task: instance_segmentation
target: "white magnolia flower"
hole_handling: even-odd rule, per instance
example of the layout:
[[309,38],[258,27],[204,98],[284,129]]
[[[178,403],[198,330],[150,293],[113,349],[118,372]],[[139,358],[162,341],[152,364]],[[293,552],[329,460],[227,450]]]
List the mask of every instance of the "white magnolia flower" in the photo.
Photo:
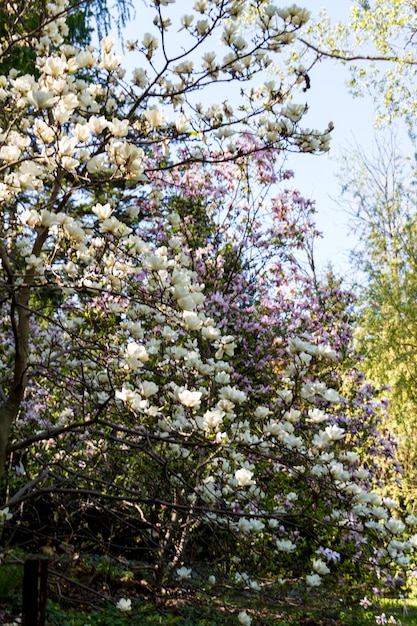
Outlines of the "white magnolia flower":
[[192,391],[185,389],[178,393],[178,398],[181,403],[185,406],[189,408],[196,406],[200,403],[202,392],[196,391]]
[[34,209],[26,209],[21,216],[21,220],[23,224],[25,224],[33,228],[39,226],[41,223],[41,217],[39,213]]
[[399,505],[397,501],[392,499],[388,497],[384,497],[383,499],[383,503],[386,507],[390,509],[394,509],[398,508]]
[[327,414],[323,411],[317,408],[316,408],[308,410],[308,414],[309,418],[308,421],[312,423],[319,423],[327,420],[328,418]]
[[159,44],[158,40],[156,37],[149,33],[145,33],[145,34],[142,41],[143,46],[149,50],[149,51],[153,51],[154,49],[158,48]]
[[246,399],[246,394],[242,391],[234,387],[228,386],[224,386],[226,387],[221,388],[219,394],[222,399],[228,400],[234,403],[243,403]]
[[149,355],[145,347],[142,345],[133,342],[128,344],[126,351],[126,360],[127,364],[130,369],[136,369],[140,367],[149,360]]
[[182,580],[186,580],[191,578],[192,570],[191,568],[188,568],[184,566],[176,570],[176,574],[179,579]]
[[116,607],[116,608],[123,612],[126,612],[131,610],[131,600],[129,599],[122,598],[117,602]]
[[184,310],[183,313],[183,317],[185,325],[188,329],[189,330],[197,330],[201,327],[203,323],[201,319],[199,318],[198,314],[193,311],[188,310]]
[[135,85],[141,88],[143,88],[147,85],[148,81],[147,77],[146,72],[143,68],[135,68],[132,73],[133,81]]
[[305,352],[300,352],[299,354],[295,355],[294,359],[296,364],[304,366],[309,365],[312,359],[311,355]]
[[57,102],[58,98],[53,92],[42,90],[31,90],[28,94],[28,101],[32,104],[38,109],[50,108]]
[[312,564],[313,569],[317,574],[322,575],[328,574],[330,571],[329,567],[326,564],[323,560],[319,559],[315,559]]
[[[218,339],[220,336],[221,331],[217,328],[212,326],[207,326],[203,327],[201,332],[203,336],[204,337],[210,341],[214,341]],[[227,382],[229,382],[230,378],[229,378]]]
[[337,354],[335,350],[334,350],[328,345],[324,344],[320,344],[317,348],[317,351],[318,355],[324,357],[322,358],[327,358],[330,360],[334,360],[337,358]]
[[93,116],[91,116],[88,121],[88,126],[91,131],[92,132],[97,135],[97,134],[101,133],[104,129],[108,127],[108,122],[104,116],[97,117]]
[[33,254],[32,254],[27,257],[25,257],[26,266],[29,268],[36,268],[39,266],[43,263],[43,259]]
[[233,356],[236,345],[234,336],[226,335],[222,337],[215,344],[216,351],[215,356],[216,359],[222,359],[225,353],[228,356]]
[[90,159],[87,163],[87,171],[91,174],[96,174],[102,172],[107,166],[107,161],[105,155],[97,154]]
[[83,124],[77,123],[74,127],[72,131],[72,133],[78,144],[87,141],[90,137],[91,133],[90,129],[87,124]]
[[112,122],[109,122],[108,126],[110,131],[114,137],[122,137],[128,135],[129,126],[129,122],[127,119],[121,120],[116,119],[118,118],[113,118]]
[[184,74],[191,74],[193,70],[193,62],[189,60],[187,60],[180,63],[174,67],[174,73],[180,76]]
[[245,612],[247,611],[241,611],[238,615],[238,622],[243,626],[250,626],[252,622],[252,618]]
[[91,51],[84,50],[79,52],[75,58],[76,67],[80,69],[84,67],[93,67],[97,61],[96,57],[92,53]]
[[161,111],[156,108],[150,108],[150,109],[145,110],[144,115],[149,124],[154,128],[156,128],[162,125],[165,120],[162,111]]
[[180,30],[184,29],[189,27],[194,19],[194,15],[193,15],[186,14],[181,17],[181,22],[182,26]]
[[105,36],[107,37],[102,38],[100,42],[100,44],[103,50],[107,53],[111,51],[113,47],[115,42],[113,38],[109,36]]
[[324,431],[319,431],[319,433],[315,434],[312,441],[313,445],[319,448],[326,447],[330,442],[341,440],[345,434],[345,430],[335,425],[332,425],[325,428]]
[[113,163],[120,167],[125,168],[129,173],[133,170],[138,170],[143,171],[142,158],[144,153],[142,149],[135,146],[134,145],[124,141],[115,141],[109,144],[108,154],[111,161]]
[[121,61],[121,57],[116,55],[112,52],[107,53],[103,52],[101,61],[98,66],[100,69],[104,69],[110,72],[116,70],[120,65]]
[[294,544],[291,540],[283,539],[278,539],[276,542],[276,546],[279,551],[289,553],[293,552],[296,548],[296,544]]
[[3,521],[7,521],[11,519],[12,518],[12,514],[9,511],[9,507],[5,507],[4,509],[0,510],[0,522]]
[[281,115],[288,117],[292,122],[298,122],[302,116],[305,112],[306,108],[304,105],[299,105],[291,103],[285,106],[281,111]]
[[256,418],[261,420],[268,416],[270,413],[271,412],[270,409],[264,406],[258,406],[256,409],[254,414]]
[[45,73],[54,77],[61,77],[67,69],[67,65],[65,61],[58,57],[50,57],[46,59],[44,64],[43,69]]
[[181,114],[176,118],[175,122],[175,126],[178,133],[183,133],[187,131],[189,127],[189,119],[186,115],[182,114]]
[[207,0],[196,0],[195,4],[194,5],[194,10],[202,14],[203,14],[206,12],[207,8]]
[[398,534],[404,531],[405,527],[405,524],[400,520],[393,518],[391,518],[385,522],[385,528],[387,528],[390,532],[394,534]]
[[130,389],[126,387],[123,387],[122,390],[116,390],[115,397],[123,402],[131,402],[134,397],[134,392]]
[[33,128],[34,132],[37,137],[42,140],[43,143],[48,144],[53,142],[55,138],[55,133],[54,129],[49,126],[42,120],[37,119],[34,121]]
[[111,215],[113,210],[109,203],[107,203],[104,205],[97,203],[92,209],[93,213],[102,220],[104,220],[108,219]]
[[351,451],[348,451],[339,456],[341,459],[345,460],[350,463],[357,463],[359,459],[359,455],[355,452]]
[[78,160],[68,156],[63,156],[61,159],[61,163],[62,167],[71,173],[75,175],[76,173],[76,169],[80,163]]
[[159,389],[158,385],[151,381],[142,381],[141,386],[141,394],[146,398],[147,398],[157,393]]
[[235,472],[235,477],[240,487],[245,487],[256,483],[252,480],[253,472],[245,468],[241,468]]
[[310,354],[315,354],[316,346],[297,337],[289,338],[288,345],[288,351],[292,354],[294,354],[302,352],[306,352]]
[[225,414],[222,410],[218,409],[214,409],[206,412],[203,417],[203,426],[205,430],[213,430],[217,429],[219,425],[220,425]]
[[167,219],[169,223],[173,226],[179,226],[181,223],[181,218],[179,214],[174,212],[173,212],[169,214],[168,213]]
[[0,148],[0,160],[5,160],[3,161],[10,162],[16,161],[20,158],[21,153],[20,149],[16,146],[13,146],[5,145]]
[[306,576],[306,582],[308,586],[312,587],[316,587],[320,586],[322,581],[320,576],[316,573],[312,573]]
[[385,508],[378,506],[372,506],[370,509],[370,513],[374,516],[379,520],[387,520],[388,518],[388,513]]
[[209,23],[208,20],[204,19],[205,20],[201,20],[197,21],[196,25],[196,29],[198,33],[199,36],[204,35],[207,31],[209,27]]
[[301,413],[301,411],[297,409],[289,409],[291,410],[285,412],[283,418],[284,416],[284,419],[291,423],[296,422],[300,419]]
[[343,438],[345,434],[345,430],[335,425],[331,425],[331,426],[326,427],[324,432],[330,441],[335,441],[339,440]]
[[336,390],[331,388],[327,388],[329,389],[326,389],[323,395],[323,396],[327,401],[335,403],[340,402],[340,397]]

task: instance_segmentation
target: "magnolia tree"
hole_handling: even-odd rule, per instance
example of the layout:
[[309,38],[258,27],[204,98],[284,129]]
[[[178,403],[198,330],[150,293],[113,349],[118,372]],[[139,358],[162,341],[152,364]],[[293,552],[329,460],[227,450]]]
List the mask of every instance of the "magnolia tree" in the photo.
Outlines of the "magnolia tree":
[[[356,369],[357,358],[352,352],[349,310],[353,300],[330,275],[322,285],[303,271],[298,259],[300,251],[307,252],[315,235],[312,205],[294,192],[280,191],[269,203],[252,192],[263,182],[271,186],[291,176],[291,172],[274,170],[275,153],[268,151],[232,165],[210,168],[210,177],[201,166],[152,176],[156,199],[151,204],[146,196],[138,200],[139,213],[147,207],[149,222],[148,237],[169,247],[174,241],[189,257],[189,265],[205,283],[205,308],[225,335],[216,345],[218,357],[229,357],[227,383],[234,382],[244,394],[238,416],[231,424],[222,402],[220,411],[196,415],[197,424],[214,440],[223,437],[221,457],[216,456],[208,479],[211,492],[206,503],[216,502],[216,520],[234,534],[238,553],[242,552],[240,564],[257,569],[257,558],[280,577],[296,579],[308,567],[312,568],[306,580],[312,586],[321,584],[320,575],[333,560],[333,570],[363,582],[370,573],[381,580],[381,570],[374,567],[382,519],[389,521],[388,508],[397,506],[394,501],[369,492],[389,476],[396,481],[395,473],[387,472],[387,464],[392,465],[396,448],[390,438],[379,435],[384,409],[373,397],[373,391]],[[247,488],[247,502],[243,505],[234,492],[230,504],[233,515],[225,515],[226,496],[234,478],[225,479],[225,468],[231,468],[226,453],[226,441],[249,460],[240,471],[234,463],[235,479]],[[257,589],[260,583],[234,563],[236,580]],[[257,556],[249,566],[247,547]],[[278,547],[279,560],[270,547]],[[213,521],[212,511],[204,522]],[[228,553],[226,542],[221,560]],[[326,568],[319,555],[325,555]]]
[[[125,73],[112,49],[113,41],[109,38],[103,39],[99,56],[91,49],[82,50],[63,44],[67,31],[64,3],[48,5],[44,29],[18,38],[18,43],[30,45],[38,53],[36,77],[13,70],[2,77],[3,127],[1,157],[3,178],[1,196],[3,207],[2,261],[5,297],[13,303],[11,330],[16,344],[13,382],[5,397],[1,430],[1,452],[2,466],[9,427],[17,415],[28,375],[29,308],[32,293],[40,298],[54,287],[70,290],[64,294],[68,302],[72,289],[76,303],[84,290],[105,289],[95,279],[98,250],[107,253],[106,247],[99,244],[105,237],[117,237],[127,246],[133,246],[135,236],[122,220],[113,215],[111,206],[92,203],[97,192],[105,195],[113,188],[133,188],[144,183],[152,169],[146,164],[156,150],[162,154],[155,167],[162,169],[188,162],[232,160],[236,146],[227,139],[239,125],[250,125],[252,136],[261,136],[267,145],[296,145],[308,151],[327,149],[329,135],[300,130],[297,123],[302,113],[275,100],[267,85],[249,89],[246,101],[242,94],[236,111],[228,104],[206,107],[193,101],[193,94],[215,82],[237,82],[246,80],[270,64],[269,52],[285,46],[299,26],[275,16],[260,20],[259,28],[246,42],[237,32],[236,20],[242,9],[241,2],[213,3],[195,3],[196,26],[192,25],[192,15],[181,18],[185,34],[183,51],[169,54],[167,36],[172,20],[163,18],[161,2],[155,2],[157,35],[145,33],[140,50],[148,67],[134,69],[132,83],[124,82]],[[228,54],[219,62],[214,53],[204,52],[200,65],[188,58],[206,45],[218,30]],[[4,56],[13,49],[14,39],[13,35],[4,47]],[[172,110],[175,118],[171,123],[165,118]],[[212,137],[215,146],[207,148],[206,144]],[[139,254],[143,252],[138,245],[132,252]],[[174,154],[174,145],[183,150]],[[137,273],[133,262],[130,271]]]
[[[65,2],[47,5],[44,25],[34,33],[10,39],[1,52],[7,57],[14,45],[30,45],[38,54],[34,76],[12,70],[1,79],[1,315],[4,348],[1,358],[0,458],[2,470],[4,535],[35,497],[37,514],[66,518],[65,538],[78,539],[92,510],[115,516],[153,560],[153,581],[158,589],[175,570],[181,577],[193,574],[179,565],[186,557],[190,538],[210,529],[225,541],[230,558],[242,559],[235,580],[261,588],[251,576],[260,557],[266,573],[313,587],[332,581],[397,580],[409,565],[415,538],[400,518],[394,501],[377,493],[393,454],[391,442],[377,432],[382,418],[371,391],[357,375],[349,346],[348,302],[332,280],[322,287],[302,271],[296,257],[314,235],[311,204],[293,192],[277,191],[270,203],[265,200],[272,185],[282,186],[288,174],[277,167],[282,151],[292,148],[310,152],[327,150],[329,133],[300,129],[303,108],[288,102],[292,89],[251,83],[272,61],[271,55],[291,43],[308,16],[300,8],[258,10],[256,29],[237,25],[246,2],[196,2],[176,25],[166,1],[155,1],[155,32],[127,45],[140,53],[143,63],[128,82],[110,38],[102,39],[99,51],[78,49],[66,44]],[[239,85],[238,104],[199,105],[196,92],[221,82]],[[227,53],[220,61],[209,47],[214,34],[218,33]],[[181,50],[171,50],[178,25],[182,30]]]

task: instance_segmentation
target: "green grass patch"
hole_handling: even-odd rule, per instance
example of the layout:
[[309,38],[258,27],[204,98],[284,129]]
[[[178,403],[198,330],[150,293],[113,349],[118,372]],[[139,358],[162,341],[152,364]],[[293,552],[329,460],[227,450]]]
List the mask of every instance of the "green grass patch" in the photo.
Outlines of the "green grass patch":
[[385,613],[387,620],[391,615],[403,626],[417,626],[417,598],[403,599],[390,599],[386,598],[378,601],[380,610],[380,614]]
[[163,624],[167,626],[230,626],[238,624],[237,618],[238,612],[245,609],[252,618],[252,626],[364,626],[377,624],[376,617],[385,614],[386,624],[392,616],[400,626],[417,626],[417,600],[408,600],[405,607],[403,600],[385,600],[374,604],[369,609],[343,607],[331,610],[327,605],[324,612],[317,606],[295,605],[291,602],[271,603],[261,596],[255,598],[234,594],[234,601],[224,599],[223,606],[220,600],[205,602],[198,598],[191,598],[178,602],[172,601],[162,608],[157,608],[152,602],[132,601],[132,610],[123,614],[112,605],[105,606],[95,611],[64,608],[55,603],[48,603],[48,626],[87,626],[91,625],[110,626],[134,626]]

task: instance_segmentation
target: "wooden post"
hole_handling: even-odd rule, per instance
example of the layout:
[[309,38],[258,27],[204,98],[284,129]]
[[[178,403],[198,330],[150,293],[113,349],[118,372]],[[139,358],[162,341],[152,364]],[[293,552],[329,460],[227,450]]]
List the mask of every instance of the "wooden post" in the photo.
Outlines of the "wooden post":
[[45,617],[47,590],[47,583],[48,563],[46,559],[36,558],[30,558],[25,561],[24,568],[23,588],[22,609],[22,626],[45,626]]

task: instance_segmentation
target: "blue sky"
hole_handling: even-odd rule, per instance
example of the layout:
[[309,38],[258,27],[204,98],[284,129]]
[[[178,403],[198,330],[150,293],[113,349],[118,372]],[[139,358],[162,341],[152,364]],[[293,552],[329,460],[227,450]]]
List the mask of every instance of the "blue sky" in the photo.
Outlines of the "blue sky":
[[[353,274],[353,268],[349,261],[349,251],[356,246],[357,240],[352,231],[349,216],[337,205],[337,199],[340,194],[340,182],[337,178],[338,166],[338,157],[357,142],[366,151],[371,151],[374,132],[373,124],[374,108],[370,97],[354,98],[349,94],[346,84],[350,71],[339,63],[328,60],[315,67],[311,74],[311,88],[306,94],[309,107],[308,126],[320,129],[325,127],[331,119],[335,126],[332,136],[330,155],[317,156],[305,155],[291,155],[288,160],[288,164],[295,172],[294,186],[305,196],[315,200],[317,209],[317,224],[324,237],[317,242],[315,247],[316,257],[320,266],[324,266],[330,261],[335,270],[349,279]],[[348,0],[305,0],[303,4],[315,17],[322,7],[335,20],[346,20],[352,3]]]

